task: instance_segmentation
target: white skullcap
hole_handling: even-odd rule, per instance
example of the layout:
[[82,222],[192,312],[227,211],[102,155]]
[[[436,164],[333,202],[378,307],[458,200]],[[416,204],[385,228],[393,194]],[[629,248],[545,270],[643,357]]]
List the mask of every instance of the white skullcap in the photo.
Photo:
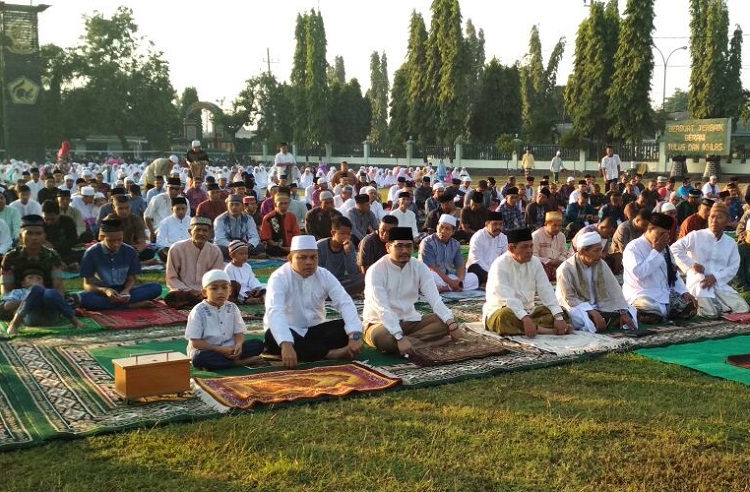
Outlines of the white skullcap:
[[215,270],[210,270],[203,275],[202,280],[202,287],[205,288],[211,284],[218,281],[222,281],[231,282],[230,278],[224,270],[214,269]]
[[319,178],[317,182],[318,185],[326,184],[329,182],[324,178]]
[[177,155],[173,154],[169,156],[169,160],[175,164],[179,164],[179,158]]
[[106,199],[106,197],[103,193],[99,192],[96,192],[94,196],[97,199]]
[[455,228],[457,223],[456,217],[452,215],[448,214],[442,214],[439,219],[438,223],[444,223],[450,225]]
[[661,213],[663,213],[671,211],[676,211],[676,207],[670,202],[666,202],[662,205],[661,209]]
[[467,174],[461,177],[462,181],[462,182],[471,181],[472,178]]
[[292,238],[291,246],[290,247],[290,251],[307,250],[317,250],[317,242],[315,236],[309,235],[300,235]]
[[674,191],[670,193],[670,199],[675,197],[679,197],[679,193],[676,191]]
[[561,151],[558,150],[556,153],[556,156],[560,156],[561,155]]
[[575,178],[571,176],[570,175],[567,179],[567,182],[571,182],[575,181]]
[[71,174],[68,174],[64,176],[64,180],[68,180],[75,181],[75,176]]
[[90,177],[93,176],[93,172],[91,170],[87,169],[85,171],[84,169],[82,176],[86,177]]
[[582,248],[590,246],[597,244],[601,244],[602,240],[601,236],[596,232],[588,232],[583,234],[576,240],[576,244],[578,248]]
[[716,180],[719,178],[715,175],[711,175],[709,179],[712,180]]
[[361,194],[368,194],[372,192],[376,192],[376,190],[374,187],[370,186],[364,186],[360,191]]
[[438,182],[432,185],[432,187],[433,190],[441,189],[445,189],[445,187],[444,183],[440,182]]
[[96,192],[94,188],[90,186],[84,186],[81,190],[81,195],[84,196],[95,196]]
[[170,175],[179,175],[180,173],[180,169],[176,168],[174,168],[170,171]]
[[658,176],[657,178],[657,182],[666,182],[667,180],[668,179],[664,176]]
[[334,198],[332,193],[329,191],[324,191],[320,193],[319,198],[320,201],[327,200],[331,200]]
[[199,147],[201,146],[201,142],[198,140],[193,140],[191,144],[192,147]]
[[280,186],[276,183],[271,182],[267,187],[267,188],[269,191],[273,188],[277,188]]

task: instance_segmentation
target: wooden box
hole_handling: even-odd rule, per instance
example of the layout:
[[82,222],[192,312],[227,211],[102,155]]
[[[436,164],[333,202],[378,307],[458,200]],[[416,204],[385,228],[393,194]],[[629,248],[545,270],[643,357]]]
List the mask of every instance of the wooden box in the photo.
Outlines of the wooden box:
[[115,392],[128,402],[134,399],[151,396],[173,393],[180,394],[190,390],[190,358],[178,352],[158,352],[117,359],[113,360],[115,375]]

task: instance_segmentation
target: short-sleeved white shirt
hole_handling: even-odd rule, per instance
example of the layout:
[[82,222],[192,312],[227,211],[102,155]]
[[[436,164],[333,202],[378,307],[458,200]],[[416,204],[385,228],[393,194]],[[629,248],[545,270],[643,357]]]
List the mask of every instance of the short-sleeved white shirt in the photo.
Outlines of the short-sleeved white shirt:
[[186,326],[185,337],[189,341],[187,347],[187,355],[192,358],[201,351],[192,347],[192,339],[200,339],[217,346],[234,346],[234,334],[247,332],[239,309],[234,303],[227,301],[220,308],[210,305],[205,299],[191,310]]

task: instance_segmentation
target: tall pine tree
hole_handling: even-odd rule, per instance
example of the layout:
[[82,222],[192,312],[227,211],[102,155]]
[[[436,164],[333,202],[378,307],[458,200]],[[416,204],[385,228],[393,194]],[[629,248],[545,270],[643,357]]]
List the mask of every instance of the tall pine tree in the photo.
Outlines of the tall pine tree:
[[296,20],[295,35],[295,51],[294,51],[292,72],[290,77],[293,107],[294,109],[293,138],[296,143],[301,144],[305,143],[307,124],[307,101],[305,88],[307,75],[306,76],[307,65],[306,61],[307,55],[307,38],[306,34],[307,14],[304,16],[299,13]]
[[388,124],[387,120],[388,112],[388,104],[389,84],[387,70],[387,60],[385,52],[380,56],[377,52],[373,52],[371,56],[370,71],[371,69],[371,85],[368,95],[372,112],[370,130],[370,138],[374,146],[381,148],[386,146],[388,142]]
[[327,43],[322,15],[312,10],[306,21],[306,46],[307,50],[305,92],[307,100],[307,119],[306,138],[307,142],[317,149],[319,153],[323,152],[324,146],[331,138],[331,123],[329,90],[326,71],[327,66],[326,57],[326,47]]
[[652,34],[654,27],[654,0],[628,0],[620,33],[618,50],[615,56],[615,67],[609,92],[609,110],[612,120],[611,132],[614,138],[635,142],[653,130],[653,111],[650,104],[651,83],[654,64],[652,46]]
[[408,106],[407,111],[407,122],[408,136],[424,142],[425,138],[434,139],[437,123],[435,113],[428,113],[428,100],[431,100],[430,87],[427,71],[427,47],[428,35],[422,15],[413,10],[411,17],[406,61],[404,67],[407,85],[406,89]]

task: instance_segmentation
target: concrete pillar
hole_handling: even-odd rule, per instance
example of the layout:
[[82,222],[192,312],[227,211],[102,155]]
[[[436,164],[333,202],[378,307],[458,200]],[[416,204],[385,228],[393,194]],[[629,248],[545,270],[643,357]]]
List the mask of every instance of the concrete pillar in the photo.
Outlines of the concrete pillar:
[[291,148],[292,154],[295,159],[296,162],[297,160],[298,148],[296,143],[292,143],[292,150]]
[[366,140],[362,142],[363,146],[363,153],[364,163],[366,166],[369,162],[369,160],[371,149],[371,142],[368,137]]
[[659,163],[656,169],[663,169],[666,173],[668,170],[667,164],[668,160],[666,154],[666,142],[659,142]]
[[329,165],[332,159],[332,144],[330,143],[326,143],[325,146],[325,153],[326,163]]
[[583,175],[585,170],[587,157],[587,150],[583,149],[579,149],[579,159],[577,165],[574,161],[574,176],[576,171],[580,171]]
[[414,154],[415,143],[411,138],[405,142],[406,146],[406,154],[407,166],[411,166],[412,165],[412,161]]
[[463,146],[464,142],[463,138],[460,136],[455,139],[455,153],[454,166],[460,166],[462,161],[463,153]]
[[264,140],[262,144],[262,162],[267,163],[269,159],[267,158],[269,157],[268,142],[267,140]]

